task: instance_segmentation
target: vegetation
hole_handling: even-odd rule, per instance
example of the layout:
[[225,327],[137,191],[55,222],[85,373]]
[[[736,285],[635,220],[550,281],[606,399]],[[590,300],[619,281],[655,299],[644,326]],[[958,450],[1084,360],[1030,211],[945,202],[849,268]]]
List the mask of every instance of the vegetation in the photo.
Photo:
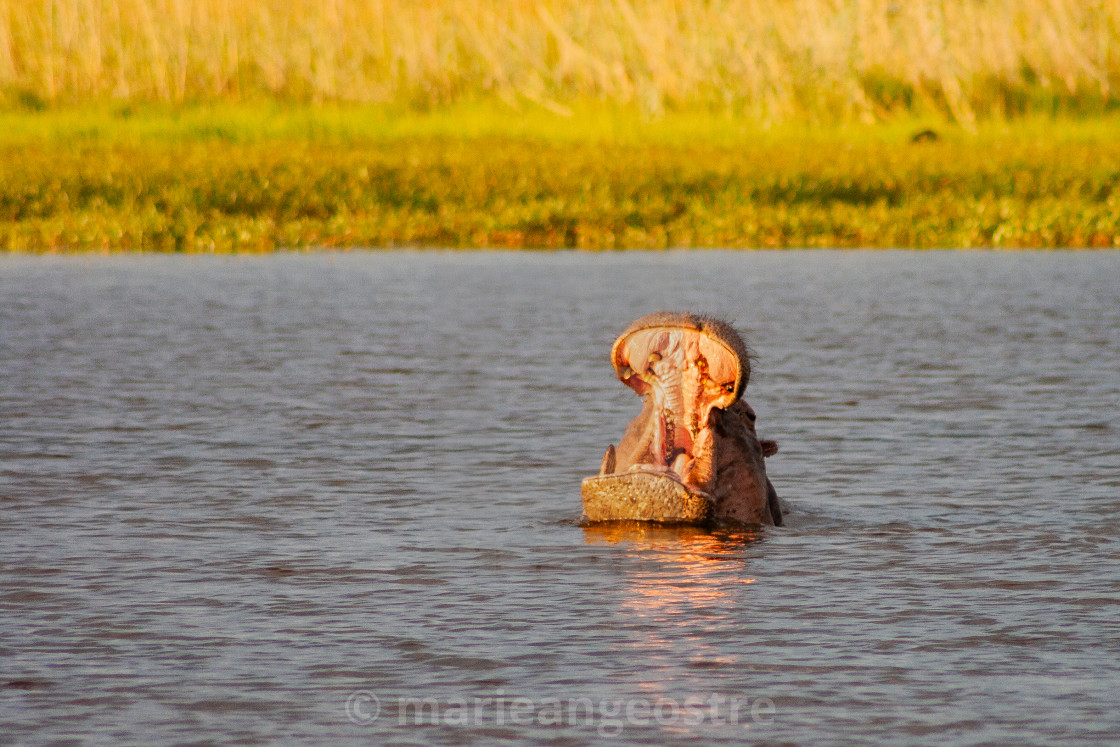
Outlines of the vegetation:
[[633,106],[652,114],[695,107],[741,113],[755,120],[870,120],[902,114],[942,114],[968,126],[977,118],[1037,112],[1095,113],[1116,107],[1120,71],[1120,0],[454,0],[0,0],[0,95],[28,107],[107,101],[186,103],[208,101],[353,102],[429,107],[493,97],[515,106],[531,101],[561,113],[587,99]]
[[760,131],[744,129],[739,120],[680,115],[650,121],[632,114],[604,113],[566,118],[542,112],[524,118],[473,110],[393,117],[382,110],[306,110],[287,115],[254,109],[186,113],[0,115],[0,247],[17,250],[102,250],[255,251],[298,246],[579,247],[583,248],[824,246],[829,247],[1120,247],[1120,137],[1116,119],[1054,125],[1041,121],[982,127],[978,134],[943,128],[937,140],[911,143],[912,128],[894,127]]
[[[303,246],[578,247],[990,246],[1007,247],[1120,246],[1120,0],[795,0],[165,0],[0,0],[0,249],[32,251],[103,250],[254,251]],[[924,129],[937,135],[911,142]]]

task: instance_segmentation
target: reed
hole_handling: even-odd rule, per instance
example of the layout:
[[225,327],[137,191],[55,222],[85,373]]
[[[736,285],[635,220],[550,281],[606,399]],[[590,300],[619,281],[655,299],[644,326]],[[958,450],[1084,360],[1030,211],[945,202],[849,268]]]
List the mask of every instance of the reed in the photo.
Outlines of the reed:
[[578,101],[599,100],[655,113],[684,108],[731,110],[766,122],[805,118],[822,121],[875,120],[902,114],[937,115],[968,124],[977,119],[1035,112],[1091,114],[1115,107],[1120,79],[1120,0],[423,0],[0,0],[0,104],[33,108],[107,101],[148,102],[250,101],[391,103],[419,109],[478,99],[498,99],[517,107],[531,102],[564,114]]

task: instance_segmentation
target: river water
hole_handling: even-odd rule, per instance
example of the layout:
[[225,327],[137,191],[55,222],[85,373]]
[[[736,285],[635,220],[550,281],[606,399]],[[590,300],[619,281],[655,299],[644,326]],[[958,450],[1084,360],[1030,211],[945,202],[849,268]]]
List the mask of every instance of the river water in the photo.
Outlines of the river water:
[[[389,252],[238,257],[0,257],[0,742],[334,741],[359,744],[623,743],[1085,743],[1116,738],[1120,725],[1120,257],[1114,253],[924,253],[858,252],[547,254]],[[767,468],[788,509],[787,526],[756,531],[581,526],[579,487],[640,404],[614,377],[607,358],[612,340],[633,318],[662,307],[711,312],[734,320],[757,355],[747,397],[757,412],[760,434],[782,444]]]

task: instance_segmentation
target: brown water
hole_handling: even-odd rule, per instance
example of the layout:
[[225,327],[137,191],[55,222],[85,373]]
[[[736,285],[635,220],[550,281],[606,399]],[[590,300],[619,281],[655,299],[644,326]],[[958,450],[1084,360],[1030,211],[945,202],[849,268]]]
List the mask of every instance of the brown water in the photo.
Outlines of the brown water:
[[[582,744],[607,736],[619,744],[793,742],[1084,743],[1117,738],[1120,716],[1120,254],[796,253],[328,254],[242,258],[154,257],[0,258],[0,742],[139,741]],[[717,312],[735,320],[759,355],[748,393],[763,434],[783,444],[768,470],[789,509],[788,527],[753,532],[581,527],[579,485],[638,408],[638,399],[614,379],[606,356],[613,338],[633,318],[661,307]]]

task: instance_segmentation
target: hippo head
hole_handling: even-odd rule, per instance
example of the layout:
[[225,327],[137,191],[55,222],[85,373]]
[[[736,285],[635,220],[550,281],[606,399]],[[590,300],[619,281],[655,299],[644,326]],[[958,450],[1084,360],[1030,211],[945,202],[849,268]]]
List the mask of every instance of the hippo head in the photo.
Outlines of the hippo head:
[[612,347],[611,358],[617,378],[646,400],[641,414],[631,423],[617,448],[608,446],[599,475],[583,481],[584,512],[591,520],[628,519],[699,522],[722,517],[758,523],[775,523],[774,517],[758,507],[758,487],[762,488],[762,509],[768,502],[761,444],[754,433],[754,414],[741,398],[750,375],[749,353],[742,339],[728,323],[709,317],[677,312],[659,312],[638,319],[619,336]]

